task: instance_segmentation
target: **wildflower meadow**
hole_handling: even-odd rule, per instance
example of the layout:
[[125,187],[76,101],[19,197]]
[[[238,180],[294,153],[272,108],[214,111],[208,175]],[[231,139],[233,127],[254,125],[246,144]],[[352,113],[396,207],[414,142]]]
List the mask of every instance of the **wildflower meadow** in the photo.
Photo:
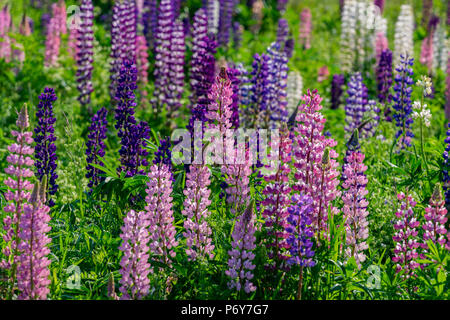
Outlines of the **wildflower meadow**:
[[0,0],[0,300],[448,300],[450,296],[450,230],[449,226],[450,192],[450,1],[440,0],[65,0]]

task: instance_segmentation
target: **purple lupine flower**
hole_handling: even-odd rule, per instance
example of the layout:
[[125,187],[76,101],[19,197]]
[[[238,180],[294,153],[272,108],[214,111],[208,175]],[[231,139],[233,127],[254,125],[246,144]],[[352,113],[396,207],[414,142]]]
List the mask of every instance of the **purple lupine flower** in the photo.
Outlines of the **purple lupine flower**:
[[235,21],[234,23],[233,21],[233,45],[235,49],[239,49],[241,46],[242,39],[242,35],[244,30],[244,28],[239,22]]
[[282,14],[286,11],[286,7],[288,2],[288,0],[277,0],[277,10]]
[[87,129],[89,130],[88,137],[86,153],[87,166],[86,167],[87,172],[86,176],[89,180],[88,187],[92,189],[96,186],[106,178],[99,175],[101,171],[98,169],[93,167],[91,164],[95,164],[100,166],[104,166],[103,161],[98,158],[103,158],[105,154],[105,145],[104,140],[106,139],[107,125],[108,123],[106,118],[107,114],[106,108],[101,108],[92,118],[90,127]]
[[145,211],[137,212],[130,210],[124,218],[124,224],[121,228],[122,232],[120,236],[122,243],[119,249],[123,254],[120,264],[121,268],[120,273],[122,275],[120,291],[122,293],[121,300],[137,299],[141,299],[148,295],[150,288],[150,282],[148,275],[153,271],[149,263],[149,246],[150,236],[148,229],[150,224],[149,213]]
[[154,89],[152,102],[154,109],[160,112],[162,109],[163,105],[167,103],[167,93],[170,82],[171,45],[171,37],[173,36],[174,18],[173,6],[171,0],[162,0],[158,8],[158,20],[155,38],[155,63],[154,76],[155,80],[154,85]]
[[299,42],[303,49],[310,49],[311,45],[311,33],[312,29],[311,22],[312,17],[311,14],[311,10],[308,8],[304,8],[300,14],[300,21],[301,21],[299,29]]
[[286,42],[289,32],[289,26],[287,20],[283,18],[282,18],[278,20],[278,27],[276,36],[276,40],[280,45],[280,46],[284,44]]
[[55,195],[58,189],[58,185],[55,183],[58,176],[56,173],[57,164],[56,147],[55,143],[56,137],[54,134],[54,124],[56,120],[53,113],[53,102],[57,100],[57,96],[56,96],[53,88],[45,88],[43,93],[39,96],[39,103],[37,107],[36,117],[38,124],[34,131],[36,135],[34,139],[36,143],[35,150],[35,160],[36,176],[40,181],[45,175],[49,184],[45,186],[48,193],[46,196],[48,206],[52,207],[56,203],[47,195]]
[[137,124],[134,114],[134,108],[136,107],[134,90],[138,87],[136,86],[137,76],[137,70],[131,61],[125,59],[120,73],[120,77],[118,80],[118,84],[116,96],[117,106],[115,112],[115,116],[116,122],[115,127],[118,131],[118,135],[121,140],[121,148],[119,151],[121,158],[121,165],[118,169],[119,172],[124,171],[127,177],[131,177],[137,174],[143,174],[143,170],[138,169],[142,166],[147,166],[149,162],[144,158],[148,155],[148,151],[144,149],[147,144],[144,139],[149,139],[149,128],[146,122],[142,121]]
[[149,48],[153,49],[154,45],[154,39],[156,32],[158,18],[157,20],[157,0],[144,0],[144,5],[142,17],[143,25],[143,33],[146,37]]
[[228,78],[230,79],[232,87],[233,94],[232,97],[232,103],[230,106],[232,113],[230,121],[231,121],[232,127],[233,128],[238,129],[240,124],[239,109],[239,90],[240,82],[239,78],[240,74],[238,69],[233,68],[228,68],[227,71]]
[[256,265],[252,263],[255,255],[252,251],[256,248],[255,241],[255,216],[253,208],[253,201],[243,213],[236,216],[236,222],[232,234],[232,250],[227,251],[230,257],[228,264],[229,269],[224,273],[232,279],[228,283],[228,287],[239,292],[243,289],[248,294],[256,290],[256,286],[250,281],[254,278],[253,271]]
[[204,9],[200,9],[195,13],[192,33],[193,35],[193,42],[191,62],[190,78],[191,92],[190,101],[192,101],[191,109],[198,104],[206,106],[210,103],[207,96],[212,83],[214,82],[215,68],[215,60],[214,55],[216,51],[217,43],[212,39],[207,36],[207,21],[206,14]]
[[251,78],[251,82],[249,90],[249,103],[246,109],[246,121],[247,125],[258,128],[264,126],[265,116],[269,114],[268,110],[269,92],[268,88],[270,83],[269,72],[269,62],[270,58],[267,54],[260,55],[255,53],[252,65]]
[[411,85],[415,84],[413,78],[412,80],[413,72],[412,66],[414,62],[414,58],[411,58],[407,55],[401,55],[401,62],[396,68],[397,73],[395,77],[395,82],[394,89],[395,93],[393,97],[393,109],[395,110],[393,117],[396,122],[396,126],[399,128],[396,134],[396,138],[399,142],[399,146],[401,149],[411,146],[411,141],[414,136],[411,127],[413,120],[411,116],[412,110],[412,105],[411,96],[412,90]]
[[218,44],[222,47],[227,48],[229,43],[231,28],[232,30],[232,21],[234,12],[235,0],[219,0],[220,6],[219,31],[218,29]]
[[331,109],[338,109],[339,105],[341,104],[341,100],[343,92],[343,87],[345,84],[345,79],[344,75],[340,74],[335,74],[333,77],[332,81],[331,90]]
[[80,92],[78,99],[82,105],[86,105],[90,103],[90,95],[93,91],[92,81],[93,59],[93,45],[94,35],[93,30],[94,8],[91,0],[83,0],[80,9],[80,15],[81,23],[78,35],[77,50],[77,55],[76,59],[78,67],[77,74],[76,74],[78,85],[77,87]]
[[50,275],[49,266],[51,262],[49,258],[50,250],[47,245],[51,242],[51,238],[47,235],[51,229],[48,224],[50,220],[49,212],[50,208],[45,205],[46,200],[45,195],[46,176],[44,176],[42,183],[36,183],[28,203],[24,205],[19,227],[19,234],[20,242],[18,245],[18,249],[21,253],[18,258],[17,277],[17,287],[20,292],[18,300],[45,300],[50,291]]
[[284,48],[284,52],[286,55],[289,60],[293,55],[295,45],[295,41],[293,37],[292,33],[290,33],[288,38],[285,43]]
[[203,8],[207,7],[207,22],[208,34],[211,35],[217,35],[219,26],[220,14],[220,5],[219,0],[206,0],[207,4],[205,5],[204,3]]
[[170,45],[170,51],[169,78],[168,88],[166,96],[166,101],[169,113],[178,109],[181,105],[180,101],[184,90],[184,79],[185,45],[184,27],[180,21],[175,21],[173,27]]
[[450,146],[450,123],[448,123],[447,126],[446,137],[444,141],[445,145],[445,149],[443,155],[443,160],[444,158],[443,165],[443,189],[445,194],[445,198],[446,206],[450,208],[450,177],[449,173],[450,169],[450,162],[449,158]]
[[385,105],[385,109],[384,114],[386,121],[393,121],[390,115],[391,111],[389,107],[392,99],[392,95],[390,91],[392,84],[392,53],[389,49],[385,49],[387,50],[382,51],[379,63],[376,74],[377,76],[378,99],[381,103]]
[[162,165],[162,164],[166,165],[169,169],[172,169],[172,154],[170,149],[171,147],[170,137],[166,137],[165,139],[161,139],[160,142],[160,146],[159,146],[157,151],[154,153],[155,157],[153,161],[153,164],[158,165]]
[[374,2],[375,6],[376,6],[380,9],[380,13],[382,14],[384,9],[385,1],[386,0],[374,0]]

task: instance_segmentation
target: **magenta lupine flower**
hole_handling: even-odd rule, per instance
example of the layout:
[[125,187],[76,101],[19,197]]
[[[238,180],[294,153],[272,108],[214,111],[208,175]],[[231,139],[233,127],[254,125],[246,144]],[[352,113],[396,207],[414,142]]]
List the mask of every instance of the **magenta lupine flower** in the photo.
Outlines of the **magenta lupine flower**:
[[395,234],[394,234],[393,239],[396,244],[392,261],[396,263],[396,274],[402,271],[404,272],[403,277],[407,279],[411,277],[414,273],[414,270],[420,266],[416,260],[419,256],[416,249],[419,248],[420,244],[417,238],[418,233],[417,228],[420,224],[415,215],[413,208],[417,205],[412,196],[406,195],[402,192],[397,195],[399,202],[399,207],[395,215],[397,219],[394,223]]
[[375,0],[374,3],[380,10],[381,15],[382,14],[384,9],[385,1],[386,0]]
[[210,184],[210,171],[208,167],[204,165],[190,165],[190,170],[186,175],[186,188],[184,191],[185,198],[182,213],[187,218],[184,222],[184,228],[187,230],[182,234],[186,239],[186,244],[188,248],[186,250],[189,260],[201,260],[206,257],[213,258],[214,256],[213,252],[214,248],[211,238],[212,231],[207,221],[210,214],[208,207],[211,203],[209,197],[211,192],[208,188]]
[[[18,226],[20,223],[23,212],[23,204],[27,202],[33,185],[28,179],[34,176],[33,172],[29,167],[33,166],[34,162],[30,156],[34,153],[34,149],[30,146],[33,142],[31,131],[25,131],[29,126],[29,120],[26,105],[24,105],[19,114],[16,124],[21,131],[11,130],[12,135],[17,141],[8,147],[9,154],[6,159],[9,164],[5,169],[5,173],[9,175],[4,182],[8,188],[4,195],[7,205],[2,209],[6,213],[11,213],[3,219],[3,231],[4,229],[3,239],[6,245],[2,252],[7,259],[0,261],[0,268],[7,270],[12,270],[13,273],[16,267],[16,263],[18,236]],[[14,283],[15,275],[11,273],[11,283]]]
[[67,34],[67,16],[66,5],[64,1],[65,0],[61,0],[57,3],[56,7],[55,16],[57,20],[60,27],[61,34]]
[[429,34],[422,42],[421,50],[420,63],[426,66],[429,71],[431,70],[433,61],[433,39],[432,34]]
[[229,269],[224,273],[232,279],[228,283],[228,287],[239,292],[243,289],[247,294],[256,290],[256,286],[251,281],[254,277],[253,272],[255,265],[253,263],[254,255],[253,251],[256,247],[255,242],[255,215],[253,211],[253,201],[242,214],[236,216],[236,223],[233,230],[232,237],[232,250],[228,251],[229,256],[228,265]]
[[291,188],[289,185],[289,180],[291,157],[292,142],[287,126],[282,126],[280,134],[280,141],[270,146],[278,151],[278,155],[274,158],[271,153],[268,158],[272,165],[265,165],[271,172],[263,177],[267,184],[263,191],[263,199],[261,203],[264,207],[262,214],[265,220],[265,226],[269,238],[266,244],[268,247],[268,258],[275,260],[271,267],[278,267],[287,257],[285,250],[289,247],[286,241],[288,235],[285,229],[288,227],[287,218],[289,214],[287,210],[290,204],[290,196]]
[[311,33],[312,29],[311,22],[311,12],[309,8],[304,8],[300,14],[300,21],[299,38],[299,42],[301,46],[305,49],[309,49],[311,46],[310,41],[311,43]]
[[332,148],[325,152],[326,147],[331,148],[337,145],[336,141],[330,138],[326,138],[323,133],[324,124],[326,120],[320,112],[322,108],[321,102],[322,98],[318,95],[317,90],[309,91],[302,97],[303,103],[299,106],[296,120],[297,124],[294,130],[296,134],[294,141],[293,153],[295,157],[295,182],[293,189],[311,197],[314,202],[314,209],[312,220],[317,239],[320,239],[320,233],[327,230],[328,211],[333,215],[338,213],[338,209],[330,203],[341,194],[336,188],[339,183],[337,178],[339,174],[337,169],[339,165],[336,159],[338,155]]
[[318,73],[318,78],[317,80],[319,83],[324,81],[327,80],[330,74],[328,67],[326,65],[319,68]]
[[11,24],[11,16],[9,12],[9,8],[6,4],[2,10],[0,10],[0,38],[2,38],[2,41],[0,41],[0,58],[4,58],[6,62],[10,62],[11,57],[12,53],[11,48],[11,40],[9,37],[8,32],[10,32]]
[[18,258],[17,277],[17,286],[20,293],[18,297],[19,300],[46,300],[49,293],[50,275],[49,266],[51,262],[48,256],[51,252],[47,245],[52,241],[47,235],[51,229],[48,224],[50,220],[49,212],[50,208],[44,204],[46,191],[45,192],[46,178],[44,178],[41,184],[36,183],[28,203],[23,205],[23,213],[20,220],[19,229],[19,234],[20,242],[18,245],[18,249],[21,253]]
[[139,86],[141,95],[144,100],[146,100],[148,93],[146,89],[148,82],[148,70],[149,66],[148,57],[148,48],[146,38],[142,34],[137,37],[137,51],[136,55],[137,59],[138,79]]
[[167,265],[171,265],[170,257],[174,258],[176,254],[174,250],[178,243],[175,239],[176,232],[174,224],[174,220],[172,206],[172,175],[168,165],[164,164],[152,165],[148,174],[149,180],[146,191],[147,192],[146,201],[147,204],[145,208],[149,215],[149,225],[150,241],[149,245],[151,258],[159,261]]
[[149,217],[149,213],[145,211],[137,212],[130,210],[124,219],[124,224],[121,228],[122,232],[120,236],[122,243],[119,249],[123,254],[120,264],[121,268],[120,273],[122,277],[120,281],[121,286],[119,290],[122,293],[121,300],[141,299],[149,294],[150,282],[148,276],[152,271],[149,261],[149,246],[150,236],[148,229],[150,222]]
[[184,89],[184,72],[185,50],[185,37],[183,24],[179,21],[175,21],[173,25],[172,35],[170,41],[170,49],[169,78],[168,89],[166,95],[166,101],[169,112],[172,112],[180,108],[181,104],[180,100],[181,100]]
[[78,66],[77,75],[76,73],[78,85],[77,87],[80,93],[78,99],[82,106],[90,104],[90,96],[93,91],[92,79],[93,61],[93,47],[94,33],[93,29],[94,11],[92,0],[83,0],[80,9],[80,16],[81,22],[78,34],[77,51],[76,61]]
[[347,257],[354,257],[358,266],[365,261],[366,257],[364,250],[368,249],[368,245],[365,241],[368,237],[368,224],[367,217],[369,213],[367,210],[368,203],[366,199],[368,192],[366,188],[368,180],[364,173],[368,167],[363,163],[365,156],[362,152],[355,151],[347,155],[343,175],[345,178],[342,185],[344,192],[342,198],[344,204],[343,211],[346,229],[346,243],[347,247],[345,251]]
[[45,58],[44,63],[45,67],[53,67],[57,66],[57,62],[61,43],[61,28],[59,19],[57,15],[57,4],[53,4],[52,7],[53,11],[53,15],[47,27],[46,41]]
[[447,231],[445,225],[447,221],[447,210],[445,207],[445,202],[442,197],[441,186],[438,184],[435,188],[432,196],[430,200],[429,205],[425,210],[425,214],[424,217],[426,221],[422,226],[424,230],[423,239],[425,242],[423,245],[424,250],[428,248],[426,241],[431,240],[435,243],[439,243],[440,245],[444,246],[446,242],[446,237]]

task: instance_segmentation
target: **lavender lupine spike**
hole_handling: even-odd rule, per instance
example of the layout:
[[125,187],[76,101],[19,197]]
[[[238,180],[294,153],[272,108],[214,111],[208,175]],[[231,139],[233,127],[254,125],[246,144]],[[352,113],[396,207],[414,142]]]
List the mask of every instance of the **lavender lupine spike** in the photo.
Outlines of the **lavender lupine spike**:
[[449,52],[447,60],[447,68],[446,85],[446,89],[445,93],[446,97],[445,111],[445,115],[447,120],[450,120],[450,52]]
[[239,49],[241,46],[242,40],[242,36],[244,29],[244,28],[239,22],[235,21],[234,23],[233,21],[233,45],[235,49]]
[[219,0],[207,0],[207,24],[208,34],[216,35],[218,32],[220,16],[220,12],[221,6]]
[[30,156],[35,150],[30,146],[33,143],[32,132],[28,131],[29,121],[26,104],[24,105],[19,114],[16,124],[20,131],[12,130],[11,135],[15,138],[16,142],[12,143],[8,148],[9,154],[5,160],[10,164],[5,168],[5,172],[8,176],[4,181],[7,188],[4,194],[6,204],[3,210],[7,214],[3,220],[3,240],[5,244],[2,251],[5,259],[0,261],[0,269],[9,270],[9,276],[7,280],[12,289],[16,281],[18,246],[20,242],[19,235],[19,227],[23,210],[23,205],[28,201],[33,185],[29,180],[34,174],[30,168],[34,162]]
[[48,30],[46,35],[46,39],[45,46],[46,44],[45,54],[44,67],[56,67],[58,63],[57,60],[58,60],[61,42],[61,27],[59,24],[59,20],[57,14],[55,17],[55,13],[57,13],[57,4],[53,4],[52,8],[53,14],[48,25]]
[[376,74],[377,74],[377,78],[378,98],[379,102],[385,105],[384,114],[386,121],[392,121],[391,114],[390,116],[391,111],[389,107],[392,99],[391,88],[393,80],[392,79],[392,53],[388,48],[382,52]]
[[144,27],[143,32],[146,38],[149,48],[154,48],[154,38],[156,33],[157,21],[157,0],[145,0],[144,3],[143,16],[142,18]]
[[80,9],[80,15],[81,23],[78,36],[77,49],[77,57],[76,59],[78,67],[77,74],[78,89],[80,92],[78,99],[83,106],[90,104],[90,95],[93,91],[92,79],[93,61],[93,45],[94,35],[93,30],[94,8],[91,0],[83,0]]
[[450,208],[450,174],[449,176],[450,168],[450,162],[449,158],[450,148],[450,123],[448,123],[447,126],[446,137],[444,141],[445,145],[445,149],[443,155],[443,160],[444,158],[443,165],[443,188],[445,196],[445,201],[447,208]]
[[23,205],[23,213],[20,222],[19,228],[20,232],[19,234],[20,242],[17,249],[22,253],[18,257],[17,280],[17,286],[20,293],[18,297],[19,300],[45,300],[50,292],[50,275],[49,266],[51,262],[49,258],[50,250],[48,246],[51,241],[50,237],[47,235],[51,229],[49,225],[50,218],[49,214],[50,208],[44,204],[46,200],[45,195],[46,176],[44,176],[42,183],[36,183],[32,193],[27,204]]
[[331,88],[331,109],[338,109],[342,101],[343,88],[345,84],[345,79],[344,75],[340,74],[335,74],[333,76]]
[[236,223],[233,230],[232,237],[232,250],[227,251],[230,257],[228,264],[229,269],[224,273],[232,279],[228,283],[228,287],[239,292],[243,290],[248,294],[256,290],[256,286],[250,281],[254,278],[253,271],[256,265],[252,263],[255,255],[252,251],[256,248],[255,241],[255,216],[253,208],[254,206],[252,201],[244,212],[236,217]]
[[56,121],[53,112],[53,104],[57,99],[53,88],[45,88],[43,93],[39,97],[39,103],[37,107],[36,118],[38,123],[35,129],[34,128],[36,145],[35,148],[35,159],[36,177],[40,180],[45,176],[47,176],[47,185],[45,186],[48,194],[46,196],[47,201],[46,204],[51,207],[56,203],[48,195],[55,195],[58,189],[58,185],[55,183],[58,176],[56,173],[57,164],[56,145],[55,146],[56,137],[54,133],[54,125]]
[[395,93],[393,97],[393,108],[395,111],[392,117],[395,119],[398,130],[395,138],[398,139],[399,148],[403,149],[411,146],[411,141],[414,136],[411,127],[413,120],[411,116],[412,110],[412,105],[411,96],[412,90],[411,86],[414,84],[414,80],[412,79],[413,73],[412,67],[415,60],[407,55],[402,55],[400,64],[396,68],[396,72],[394,89]]
[[361,125],[365,114],[367,110],[368,99],[368,90],[364,83],[362,78],[361,73],[354,73],[351,77],[348,83],[348,97],[346,100],[345,110],[346,116],[346,124],[345,129],[348,135],[350,134]]
[[269,114],[268,110],[269,92],[268,88],[270,83],[269,72],[269,62],[270,58],[266,53],[261,55],[255,54],[252,66],[251,76],[252,76],[248,95],[249,101],[245,113],[247,125],[254,127],[262,127],[264,124],[265,114]]
[[282,14],[286,11],[286,7],[288,2],[288,0],[277,0],[277,10]]
[[150,244],[149,242],[151,259],[159,261],[169,266],[171,265],[170,257],[174,258],[176,254],[174,250],[178,243],[175,239],[176,232],[174,222],[172,207],[172,174],[168,166],[164,164],[152,165],[148,174],[149,180],[146,191],[147,192],[146,201],[147,204],[145,208],[149,215],[150,225],[149,224]]
[[168,90],[166,96],[167,100],[166,101],[169,112],[172,112],[180,108],[182,102],[180,102],[184,89],[184,74],[185,42],[184,27],[180,21],[175,21],[172,32],[170,47],[170,53],[169,76],[170,78],[168,86]]
[[277,35],[276,40],[280,45],[281,47],[286,42],[289,32],[289,26],[287,20],[282,18],[283,19],[279,19],[278,24]]
[[210,171],[208,167],[204,165],[192,165],[189,172],[186,175],[186,188],[184,191],[185,198],[182,213],[187,218],[184,222],[184,228],[187,230],[182,234],[186,239],[186,243],[187,247],[186,251],[189,260],[202,260],[206,258],[212,259],[214,256],[213,252],[214,248],[211,237],[212,231],[207,220],[210,214],[208,207],[211,203],[209,197],[211,192],[208,188],[210,184]]
[[106,139],[107,125],[108,123],[106,118],[107,114],[106,108],[101,108],[92,118],[90,127],[87,129],[89,130],[88,137],[86,153],[87,166],[86,168],[87,172],[86,176],[89,180],[88,187],[92,189],[92,188],[96,187],[99,183],[105,180],[106,177],[100,176],[101,171],[98,169],[93,167],[92,164],[95,164],[100,166],[104,166],[103,161],[99,158],[103,158],[105,154],[105,145],[104,140]]
[[434,244],[438,243],[444,247],[447,241],[446,237],[447,231],[446,227],[447,217],[447,210],[445,207],[445,202],[442,197],[441,187],[440,184],[437,184],[432,195],[430,199],[429,206],[425,208],[425,212],[424,217],[426,221],[422,226],[424,230],[423,238],[424,242],[421,246],[425,249],[428,249],[428,244],[425,242],[431,240]]
[[120,281],[121,286],[119,291],[122,293],[121,300],[137,299],[141,299],[149,294],[150,282],[148,275],[153,271],[149,263],[149,248],[150,236],[148,229],[150,224],[149,213],[145,211],[137,212],[130,210],[124,219],[124,224],[121,228],[122,232],[120,236],[122,243],[119,249],[123,254],[120,264],[121,268],[120,273],[122,277]]
[[171,46],[171,39],[173,35],[174,19],[174,14],[171,0],[162,0],[158,8],[158,22],[155,37],[155,61],[154,77],[155,79],[152,103],[156,110],[161,111],[164,104],[167,104],[167,93],[170,80]]
[[227,48],[229,43],[230,36],[230,32],[232,28],[232,17],[233,19],[235,0],[219,0],[220,6],[220,16],[219,21],[218,38],[218,42],[221,47]]
[[137,174],[144,174],[140,167],[149,165],[146,159],[148,151],[144,149],[146,145],[145,139],[149,139],[149,129],[147,123],[143,121],[137,123],[134,114],[134,108],[136,107],[134,91],[137,87],[136,85],[137,77],[137,70],[129,60],[125,59],[120,74],[116,96],[117,106],[115,112],[115,116],[116,122],[115,127],[118,131],[118,135],[121,140],[121,148],[119,151],[121,158],[121,165],[118,169],[119,172],[125,172],[127,177],[131,177]]

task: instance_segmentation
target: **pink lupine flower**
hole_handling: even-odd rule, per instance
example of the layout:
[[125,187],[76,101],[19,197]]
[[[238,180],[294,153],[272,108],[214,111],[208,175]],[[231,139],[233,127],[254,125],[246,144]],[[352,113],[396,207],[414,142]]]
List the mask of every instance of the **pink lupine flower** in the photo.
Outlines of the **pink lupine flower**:
[[145,89],[148,83],[148,70],[149,66],[148,57],[148,48],[146,38],[142,35],[138,35],[136,40],[137,44],[137,50],[136,54],[137,60],[138,76],[138,80],[140,84],[139,86],[141,94],[145,100],[149,93]]
[[296,119],[297,124],[294,130],[296,134],[294,141],[293,153],[295,157],[294,167],[296,168],[294,176],[296,180],[293,189],[311,197],[313,201],[314,212],[312,218],[313,226],[317,239],[320,239],[320,233],[325,232],[327,228],[328,212],[334,215],[338,212],[338,209],[332,205],[332,201],[341,194],[337,189],[339,182],[337,178],[339,174],[338,170],[339,164],[335,159],[339,156],[332,148],[325,152],[325,149],[336,146],[336,141],[323,135],[324,124],[326,120],[320,112],[322,108],[321,102],[322,98],[317,94],[317,90],[309,91],[302,97],[303,103],[299,107]]
[[328,67],[328,66],[324,65],[326,66],[321,67],[318,72],[318,80],[317,80],[319,83],[324,81],[327,80],[330,74]]
[[311,29],[312,31],[311,22],[311,12],[309,8],[304,8],[300,14],[300,23],[299,38],[299,42],[302,47],[308,50],[311,46],[310,41],[311,43]]
[[383,32],[378,32],[376,35],[375,44],[376,64],[377,66],[379,63],[379,61],[381,57],[382,52],[387,49],[388,49],[388,40],[386,36]]
[[207,256],[211,259],[214,257],[213,251],[214,247],[211,238],[212,231],[206,220],[210,214],[208,207],[211,203],[209,197],[211,192],[208,188],[210,184],[210,171],[208,167],[204,165],[191,165],[190,170],[186,176],[186,188],[184,191],[185,199],[182,214],[188,218],[184,222],[184,226],[186,230],[183,235],[186,239],[186,243],[187,247],[186,252],[190,260],[200,260]]
[[30,22],[31,18],[28,17],[24,14],[22,18],[21,25],[20,23],[19,30],[20,34],[24,35],[25,36],[30,36],[32,33]]
[[64,1],[65,0],[60,0],[56,5],[54,13],[60,27],[60,30],[61,34],[67,34],[67,18],[66,5]]
[[17,249],[22,253],[18,256],[17,279],[17,286],[20,293],[18,297],[19,300],[46,300],[49,293],[50,275],[49,266],[51,262],[48,257],[50,250],[47,245],[52,241],[47,234],[51,229],[48,224],[50,220],[49,212],[50,208],[45,205],[45,194],[46,178],[44,178],[41,184],[36,183],[28,203],[23,205],[23,212],[19,226],[20,233],[19,234],[20,242]]
[[394,215],[398,218],[394,223],[395,234],[394,234],[393,239],[396,244],[392,261],[397,263],[396,266],[396,274],[402,271],[405,273],[401,276],[407,279],[414,275],[414,270],[420,266],[416,260],[419,255],[416,249],[419,248],[420,244],[417,238],[418,233],[417,228],[420,224],[415,215],[413,208],[417,205],[412,196],[406,195],[402,192],[397,195],[400,207]]
[[276,171],[265,175],[264,179],[267,183],[263,191],[264,198],[261,203],[264,207],[262,214],[265,220],[265,225],[269,238],[267,242],[269,258],[275,260],[275,264],[269,265],[272,267],[277,267],[288,257],[285,251],[289,246],[286,240],[288,236],[286,229],[288,226],[287,218],[289,215],[288,208],[290,204],[290,196],[291,188],[289,185],[289,178],[291,158],[292,141],[290,138],[290,133],[286,126],[282,126],[280,134],[280,139],[279,143],[271,144],[272,148],[279,150],[275,158],[270,154],[268,160],[273,164],[265,166],[270,170],[275,163]]
[[422,43],[421,50],[420,63],[425,65],[429,71],[430,70],[431,70],[433,62],[433,35],[431,34],[424,39]]
[[3,223],[3,231],[4,229],[3,239],[6,245],[2,251],[6,259],[0,262],[0,268],[12,271],[10,276],[11,284],[15,282],[16,259],[18,254],[19,232],[19,227],[23,210],[23,205],[27,202],[30,195],[30,191],[33,187],[28,178],[33,177],[34,173],[29,167],[33,166],[34,162],[29,156],[34,153],[34,149],[30,146],[33,142],[32,136],[33,132],[25,131],[29,126],[28,115],[26,105],[24,105],[19,114],[16,123],[20,131],[13,130],[11,134],[16,138],[16,142],[12,144],[8,147],[9,154],[6,159],[9,164],[5,171],[9,176],[4,182],[8,188],[4,195],[7,204],[3,209],[3,211],[10,214],[5,217]]
[[81,20],[80,16],[76,14],[71,20],[71,24],[69,27],[68,47],[68,51],[71,56],[72,56],[75,60],[77,56],[79,51],[78,46],[78,39],[80,34]]
[[446,237],[447,231],[445,227],[447,220],[447,210],[445,207],[445,202],[443,199],[441,191],[441,186],[437,185],[434,190],[433,194],[430,200],[429,205],[425,210],[425,214],[424,217],[426,221],[422,226],[424,230],[423,239],[425,242],[423,245],[423,249],[427,249],[428,245],[427,246],[426,241],[431,240],[435,243],[439,243],[439,244],[444,246],[446,242]]
[[48,27],[46,38],[45,62],[44,63],[46,67],[56,67],[59,54],[61,40],[60,36],[61,34],[61,26],[59,25],[60,21],[58,15],[58,9],[56,4],[53,4],[52,7],[53,11],[53,15],[49,22]]
[[10,62],[11,57],[12,53],[11,48],[11,40],[8,34],[9,31],[10,33],[11,23],[11,15],[10,15],[8,6],[7,5],[1,10],[0,11],[0,38],[2,38],[2,40],[0,40],[0,59],[4,58],[6,62]]
[[366,186],[368,181],[364,173],[368,168],[363,162],[365,155],[357,150],[347,155],[343,175],[345,178],[342,186],[345,190],[342,199],[344,203],[343,211],[345,220],[346,230],[346,245],[347,243],[346,254],[349,257],[354,257],[359,267],[366,258],[364,251],[369,248],[365,241],[368,237],[368,224],[367,217],[369,213],[367,210],[368,203],[365,197],[368,193]]
[[124,219],[124,224],[121,229],[122,231],[121,235],[122,243],[119,249],[124,253],[120,263],[121,267],[120,274],[122,275],[120,291],[122,293],[121,300],[137,299],[141,299],[149,294],[150,282],[148,276],[152,271],[149,261],[149,247],[150,235],[148,229],[150,223],[149,216],[149,212],[137,212],[130,210]]
[[170,257],[174,258],[176,254],[173,249],[179,244],[175,239],[176,230],[173,224],[174,220],[172,208],[172,174],[168,165],[164,164],[151,166],[148,176],[150,180],[147,184],[147,191],[146,201],[147,205],[145,208],[149,215],[149,225],[150,241],[149,245],[152,259],[156,259],[167,265],[171,265]]
[[251,281],[253,278],[253,272],[255,266],[252,262],[255,256],[253,251],[256,247],[255,242],[256,239],[254,235],[256,229],[255,226],[255,215],[253,211],[253,201],[244,212],[236,217],[236,223],[232,235],[232,250],[228,251],[230,258],[228,261],[229,270],[224,273],[232,279],[228,283],[229,288],[238,291],[244,290],[247,294],[256,290],[256,286]]

